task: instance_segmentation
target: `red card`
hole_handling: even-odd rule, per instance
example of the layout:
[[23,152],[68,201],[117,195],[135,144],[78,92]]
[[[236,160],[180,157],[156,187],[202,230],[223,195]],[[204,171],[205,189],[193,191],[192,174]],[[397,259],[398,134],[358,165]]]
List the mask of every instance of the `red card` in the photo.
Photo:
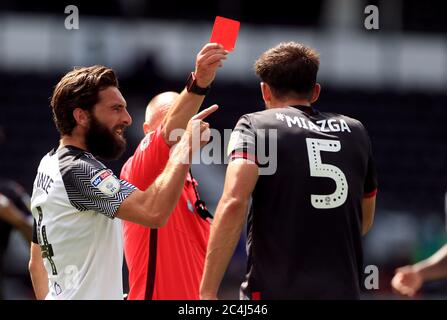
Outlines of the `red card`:
[[240,22],[235,20],[230,19],[218,16],[216,16],[215,22],[213,28],[211,38],[209,42],[222,44],[226,50],[231,51],[234,49],[240,25]]

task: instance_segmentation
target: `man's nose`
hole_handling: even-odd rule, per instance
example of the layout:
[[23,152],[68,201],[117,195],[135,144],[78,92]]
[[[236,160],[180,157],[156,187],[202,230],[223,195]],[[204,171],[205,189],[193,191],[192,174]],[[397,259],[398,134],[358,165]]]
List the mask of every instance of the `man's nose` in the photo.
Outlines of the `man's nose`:
[[124,109],[124,117],[123,121],[126,126],[130,126],[132,123],[132,118],[129,113],[127,109]]

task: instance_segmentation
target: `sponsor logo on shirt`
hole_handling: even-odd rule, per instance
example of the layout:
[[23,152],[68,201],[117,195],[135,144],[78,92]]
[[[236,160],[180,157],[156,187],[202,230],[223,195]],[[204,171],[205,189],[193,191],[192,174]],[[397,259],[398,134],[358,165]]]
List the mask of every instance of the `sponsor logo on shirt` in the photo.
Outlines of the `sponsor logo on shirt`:
[[56,282],[55,281],[53,288],[54,286],[54,291],[56,295],[60,295],[62,293],[62,289],[60,285]]

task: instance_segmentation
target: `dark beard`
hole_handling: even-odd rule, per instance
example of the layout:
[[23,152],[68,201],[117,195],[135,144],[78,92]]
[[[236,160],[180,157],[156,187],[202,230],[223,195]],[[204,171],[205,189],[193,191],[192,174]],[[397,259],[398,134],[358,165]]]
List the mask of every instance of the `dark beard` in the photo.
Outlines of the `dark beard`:
[[125,140],[120,139],[115,135],[114,130],[121,128],[125,129],[125,126],[118,126],[114,127],[112,131],[98,121],[98,119],[91,113],[89,128],[86,134],[85,139],[87,150],[95,156],[104,160],[115,160],[119,158],[124,153],[127,144]]

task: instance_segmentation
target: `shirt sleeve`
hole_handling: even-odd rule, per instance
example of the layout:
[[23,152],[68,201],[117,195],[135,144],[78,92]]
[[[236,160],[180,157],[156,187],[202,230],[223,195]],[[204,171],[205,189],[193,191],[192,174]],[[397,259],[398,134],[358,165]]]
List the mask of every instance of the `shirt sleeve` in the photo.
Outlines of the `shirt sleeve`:
[[378,190],[378,182],[377,173],[375,165],[373,158],[371,143],[370,141],[369,146],[369,153],[368,157],[367,170],[364,185],[364,198],[368,198],[372,197],[376,195]]
[[38,243],[37,230],[37,226],[36,221],[37,220],[33,219],[33,229],[32,238],[32,242],[36,244],[40,244]]
[[70,203],[80,211],[92,210],[103,214],[110,218],[114,218],[117,211],[122,202],[136,189],[133,185],[126,181],[118,179],[111,170],[107,169],[104,165],[95,159],[83,156],[75,160],[62,172],[62,176]]
[[169,145],[164,141],[162,126],[160,125],[156,130],[147,134],[142,140],[132,156],[126,163],[121,172],[120,177],[128,181],[137,187],[142,190],[146,190],[163,171],[169,159],[170,149]]
[[250,160],[257,163],[256,154],[256,137],[255,130],[250,119],[248,115],[245,115],[240,118],[235,127],[232,133],[228,146],[227,153],[230,158],[230,161],[239,158]]
[[0,209],[1,209],[5,208],[9,206],[9,202],[8,198],[0,193]]

